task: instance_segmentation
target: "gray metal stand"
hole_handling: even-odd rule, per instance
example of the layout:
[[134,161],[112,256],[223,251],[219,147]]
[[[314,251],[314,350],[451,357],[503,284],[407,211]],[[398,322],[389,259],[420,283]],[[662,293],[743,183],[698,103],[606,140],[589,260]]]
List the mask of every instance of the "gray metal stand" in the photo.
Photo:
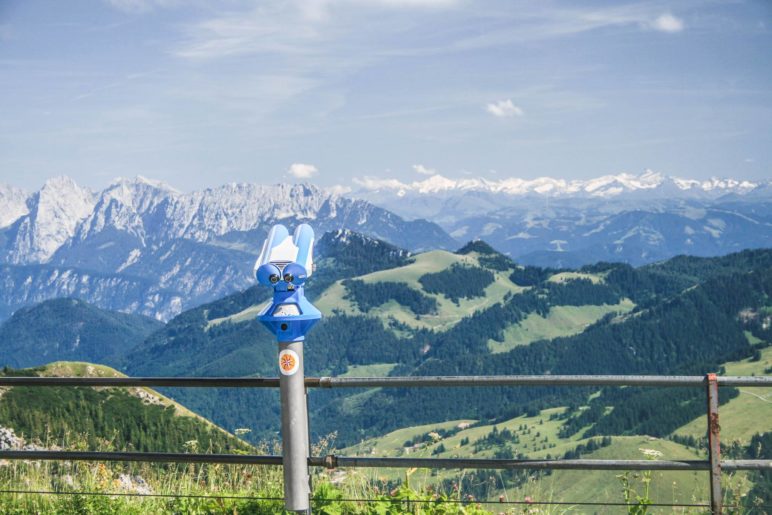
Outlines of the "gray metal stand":
[[[308,465],[309,449],[306,394],[304,382],[303,342],[284,343],[279,342],[280,359],[280,373],[281,426],[285,499],[285,506],[288,511],[310,513],[310,482]],[[298,359],[294,369],[289,366],[293,359]],[[281,351],[292,351],[283,355]]]

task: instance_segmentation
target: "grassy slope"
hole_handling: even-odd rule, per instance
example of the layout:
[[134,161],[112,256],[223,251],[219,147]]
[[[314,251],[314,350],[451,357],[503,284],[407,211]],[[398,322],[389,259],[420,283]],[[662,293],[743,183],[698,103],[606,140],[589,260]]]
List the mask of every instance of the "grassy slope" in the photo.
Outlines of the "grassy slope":
[[587,327],[609,313],[616,312],[626,313],[633,309],[634,305],[629,299],[625,299],[618,304],[594,306],[595,305],[579,306],[555,306],[551,308],[547,316],[543,317],[535,313],[530,313],[521,323],[510,325],[504,332],[504,340],[500,342],[495,340],[489,340],[488,347],[492,353],[506,352],[519,345],[526,345],[535,341],[573,335],[581,332]]
[[397,364],[395,363],[376,363],[378,364],[360,365],[349,365],[347,371],[338,377],[386,377]]
[[[719,413],[722,442],[728,443],[734,440],[740,440],[746,446],[753,434],[772,429],[772,388],[740,388],[740,395],[721,406]],[[772,366],[772,346],[762,350],[760,361],[743,360],[726,364],[726,375],[765,375],[764,370]],[[691,435],[697,438],[705,436],[707,423],[703,415],[678,429],[674,433],[680,435]]]
[[[127,377],[127,376],[110,367],[91,363],[59,361],[44,366],[38,375],[48,377]],[[131,387],[124,390],[139,398],[146,404],[160,405],[166,407],[173,407],[176,415],[194,418],[210,427],[215,428],[229,437],[235,438],[234,436],[205,418],[193,412],[184,406],[150,388],[144,387]]]
[[[496,449],[485,449],[474,453],[474,442],[493,431],[494,425],[483,425],[462,429],[457,433],[436,443],[409,449],[404,448],[404,443],[416,436],[441,429],[448,430],[455,428],[460,424],[477,422],[473,420],[464,419],[404,428],[391,432],[381,437],[366,440],[345,450],[348,454],[398,457],[402,456],[419,457],[445,457],[492,458]],[[520,416],[495,425],[500,431],[506,428],[518,435],[521,443],[512,445],[514,452],[522,452],[534,458],[542,458],[549,454],[553,456],[560,455],[572,449],[578,444],[585,441],[576,436],[560,440],[557,435],[562,422],[557,420],[549,420],[550,414],[562,412],[563,408],[553,408],[544,411],[537,417]],[[379,476],[394,479],[402,477],[403,472],[398,470],[379,470]],[[454,470],[440,472],[433,477],[433,481],[457,476],[458,472]],[[435,456],[431,453],[441,442],[447,450]],[[462,446],[460,441],[469,438],[469,444]],[[548,438],[547,449],[543,443],[544,438]],[[528,429],[519,430],[524,424]]]
[[[486,308],[502,300],[507,293],[517,294],[527,289],[510,282],[509,271],[495,271],[495,282],[486,288],[484,298],[461,299],[458,306],[444,296],[425,292],[418,280],[423,274],[441,271],[456,263],[477,266],[479,262],[477,253],[459,255],[443,251],[433,251],[415,256],[415,261],[406,266],[372,273],[358,278],[366,282],[401,282],[437,300],[440,312],[436,315],[425,315],[417,319],[413,312],[392,300],[372,310],[368,314],[379,318],[386,323],[391,317],[413,328],[427,328],[445,331],[461,319],[477,310]],[[514,325],[507,329],[504,342],[490,341],[490,347],[493,352],[503,352],[517,346],[541,339],[549,339],[578,333],[607,313],[616,311],[627,312],[634,306],[629,300],[613,306],[558,306],[546,318],[531,314],[522,324]],[[330,314],[336,309],[351,314],[361,314],[354,304],[345,298],[346,289],[340,282],[336,282],[320,295],[316,304],[323,313]],[[555,282],[563,282],[574,279],[583,278],[599,283],[603,281],[602,276],[597,274],[562,272],[549,279]]]
[[[527,289],[509,281],[509,271],[494,271],[495,281],[486,288],[484,297],[461,299],[457,306],[442,294],[430,294],[424,291],[418,279],[425,274],[443,271],[455,263],[479,267],[479,255],[475,252],[464,255],[438,250],[416,255],[409,265],[375,272],[357,277],[367,283],[382,282],[400,282],[438,301],[439,309],[437,315],[424,315],[418,318],[411,310],[392,300],[370,310],[367,315],[379,318],[386,325],[392,318],[410,327],[446,330],[468,315],[502,301],[506,293],[517,294]],[[533,314],[520,324],[512,325],[505,331],[504,342],[490,341],[489,346],[492,352],[505,352],[518,345],[523,345],[542,339],[549,339],[577,334],[609,312],[626,312],[635,307],[631,301],[625,300],[617,305],[605,306],[555,306],[546,318]],[[317,297],[315,304],[326,317],[337,311],[349,314],[363,314],[356,305],[346,298],[347,291],[340,281],[336,281]],[[254,318],[263,305],[249,307],[230,316],[211,320],[208,327],[227,321],[238,323]],[[548,279],[553,282],[563,282],[583,278],[598,284],[603,282],[603,275],[573,272],[561,272]]]
[[[741,395],[721,406],[719,413],[721,424],[721,441],[727,444],[737,440],[746,446],[754,434],[772,429],[772,391],[767,388],[740,388]],[[620,501],[621,491],[614,472],[592,471],[588,472],[556,471],[553,476],[539,480],[539,489],[545,492],[561,493],[562,498],[578,501],[597,499]],[[599,459],[608,458],[628,459],[641,458],[638,448],[651,448],[663,452],[663,459],[704,459],[705,455],[667,440],[653,439],[643,436],[613,437],[613,443],[610,447],[598,450],[583,457]],[[653,499],[665,502],[681,502],[704,501],[708,500],[707,481],[704,473],[670,472],[653,474]],[[747,359],[725,364],[726,375],[765,375],[764,370],[772,366],[772,346],[762,350],[762,356],[758,362]],[[703,415],[673,432],[678,435],[689,435],[699,438],[705,436],[707,422]],[[531,495],[526,489],[514,495]],[[722,479],[726,483],[730,478],[726,474]]]
[[[459,305],[453,303],[443,295],[424,292],[418,279],[425,274],[442,271],[454,264],[463,264],[473,266],[479,266],[477,254],[459,255],[444,251],[430,251],[416,256],[413,262],[405,266],[364,275],[358,278],[367,283],[382,282],[401,282],[437,300],[439,306],[438,315],[423,315],[418,320],[412,311],[392,301],[386,303],[368,312],[370,316],[378,317],[386,323],[389,319],[393,318],[414,328],[426,328],[444,330],[455,324],[462,318],[479,309],[483,309],[501,301],[507,293],[520,293],[523,288],[511,282],[508,277],[508,272],[495,272],[495,281],[486,288],[484,297],[460,300]],[[361,314],[354,304],[345,298],[346,290],[339,280],[318,297],[316,305],[325,314],[330,314],[335,309],[351,314]]]
[[[526,495],[536,499],[560,499],[582,502],[598,500],[602,501],[619,502],[623,499],[617,472],[593,471],[555,471],[552,475],[541,478],[522,488],[500,492],[510,499],[523,499]],[[495,425],[500,430],[506,428],[518,434],[521,443],[511,445],[516,452],[522,452],[533,458],[544,458],[548,453],[554,457],[559,456],[588,440],[580,438],[582,431],[567,439],[557,438],[562,421],[549,419],[550,414],[562,412],[563,407],[544,410],[538,417],[521,416]],[[772,393],[765,390],[743,388],[740,396],[721,406],[722,441],[727,442],[739,440],[746,445],[752,435],[772,427]],[[404,442],[416,436],[440,429],[451,429],[468,420],[454,420],[448,422],[403,428],[377,438],[367,440],[346,450],[347,453],[360,455],[429,457],[440,442],[409,450],[404,448]],[[699,452],[669,440],[642,436],[615,436],[610,446],[581,456],[590,459],[644,459],[640,449],[654,449],[663,453],[662,459],[705,459]],[[661,502],[703,502],[707,500],[707,482],[704,473],[678,472],[654,472],[652,478],[652,499]],[[488,449],[474,454],[474,441],[490,432],[494,426],[487,425],[460,430],[456,434],[441,441],[447,450],[435,457],[491,457],[495,449]],[[726,364],[726,375],[763,375],[764,370],[772,366],[772,346],[763,350],[760,361],[743,360]],[[700,417],[673,432],[680,435],[705,436],[705,418]],[[457,476],[459,471],[442,471],[433,476],[427,471],[421,470],[413,477],[431,484],[445,478]],[[403,472],[396,470],[378,470],[377,478],[396,479],[403,477]],[[542,449],[545,436],[555,446]],[[460,443],[463,438],[469,438],[471,444],[461,447]],[[518,429],[524,424],[528,427],[530,435]],[[615,513],[611,510],[602,513]]]
[[[345,450],[346,454],[368,456],[452,457],[491,458],[496,449],[487,449],[474,453],[474,441],[489,433],[495,426],[485,425],[461,430],[453,436],[441,440],[447,451],[433,456],[432,452],[440,442],[409,450],[403,447],[405,442],[416,436],[440,429],[449,430],[471,420],[455,420],[442,423],[410,427],[391,432],[381,437],[368,440]],[[617,472],[591,471],[557,471],[552,475],[532,482],[522,488],[499,493],[512,500],[526,497],[562,499],[580,502],[597,500],[615,502],[620,502],[622,498]],[[561,412],[564,408],[551,408],[534,417],[521,416],[495,425],[500,431],[506,428],[518,435],[521,443],[512,445],[514,452],[522,452],[535,459],[560,456],[588,440],[576,435],[566,439],[557,438],[562,421],[548,419],[550,415]],[[640,449],[654,449],[663,453],[662,459],[700,459],[694,451],[671,441],[643,436],[614,437],[611,446],[586,454],[582,458],[607,459],[644,459]],[[653,481],[653,498],[667,503],[674,499],[673,486],[675,481],[675,501],[689,502],[694,498],[703,501],[706,497],[706,482],[703,474],[678,472],[657,473]],[[440,471],[434,476],[427,470],[420,470],[414,477],[420,486],[423,482],[433,484],[443,479],[458,476],[458,470]],[[378,470],[375,477],[395,480],[404,476],[404,470]],[[464,446],[460,445],[463,438],[468,438],[470,443]],[[543,441],[548,438],[547,449]]]
[[599,284],[604,282],[602,274],[598,274],[579,272],[561,272],[551,276],[548,280],[549,282],[562,283],[572,280],[581,279],[586,279],[595,284]]
[[[622,472],[616,471],[556,471],[550,476],[546,476],[522,488],[508,491],[506,495],[511,499],[523,499],[526,495],[539,500],[550,499],[577,502],[624,502],[622,490],[618,477]],[[706,502],[708,498],[707,489],[707,475],[703,472],[668,471],[652,473],[650,498],[655,502],[676,503]],[[640,449],[652,449],[663,453],[662,459],[700,459],[696,452],[672,441],[644,436],[613,437],[613,443],[609,446],[584,455],[581,459],[644,459]],[[630,480],[637,485],[639,493],[644,492],[639,483],[640,473],[630,472]],[[597,513],[620,513],[620,507],[611,507],[604,509],[599,507]]]

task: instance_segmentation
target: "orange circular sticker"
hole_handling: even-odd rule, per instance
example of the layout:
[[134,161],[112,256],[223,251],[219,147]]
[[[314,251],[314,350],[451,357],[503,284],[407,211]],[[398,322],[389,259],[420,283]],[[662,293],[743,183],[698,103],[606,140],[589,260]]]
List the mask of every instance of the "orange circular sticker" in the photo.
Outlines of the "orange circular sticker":
[[293,375],[297,370],[299,366],[299,358],[296,352],[286,349],[279,352],[279,365],[280,371],[282,375]]

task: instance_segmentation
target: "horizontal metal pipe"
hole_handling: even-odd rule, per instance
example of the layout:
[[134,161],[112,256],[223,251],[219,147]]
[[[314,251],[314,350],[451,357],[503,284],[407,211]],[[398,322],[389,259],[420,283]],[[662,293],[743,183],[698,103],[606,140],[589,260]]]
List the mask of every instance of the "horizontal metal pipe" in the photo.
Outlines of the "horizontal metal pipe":
[[13,450],[0,450],[0,459],[17,460],[87,461],[111,461],[144,462],[185,463],[214,463],[252,465],[282,465],[282,457],[274,455],[209,454],[168,453],[160,452],[111,452],[89,451],[60,451],[38,450],[25,451]]
[[772,386],[772,376],[718,376],[717,379],[719,386],[740,387],[768,387]]
[[[309,458],[309,465],[330,468],[346,467],[419,468],[470,469],[537,469],[568,470],[709,470],[709,462],[700,460],[669,461],[663,460],[599,460],[587,459],[565,460],[514,460],[458,458],[399,458],[353,457],[330,455]],[[97,451],[1,450],[0,459],[17,460],[92,461],[154,462],[175,463],[213,463],[251,465],[282,465],[282,457],[275,455],[203,454],[149,452],[103,452]],[[772,469],[772,460],[726,460],[721,465],[723,470],[749,470]]]
[[417,468],[450,469],[539,469],[562,470],[709,470],[708,461],[668,461],[638,460],[593,460],[587,459],[565,460],[520,460],[486,459],[442,458],[390,458],[368,457],[335,457],[334,463],[339,467]]
[[0,386],[77,386],[100,387],[224,387],[275,388],[279,386],[279,378],[236,377],[103,377],[0,377]]
[[[518,375],[514,376],[414,376],[392,377],[332,377],[306,378],[305,387],[340,388],[395,387],[454,387],[509,386],[626,386],[697,387],[705,385],[705,377],[699,376],[595,375]],[[100,387],[202,387],[274,388],[279,386],[279,378],[237,377],[121,377],[105,378],[83,377],[0,377],[0,386],[77,386]],[[722,386],[745,387],[772,387],[772,376],[718,376],[718,383]]]
[[[635,375],[518,375],[514,376],[420,376],[371,378],[355,377],[319,377],[319,386],[325,388],[348,387],[444,387],[473,386],[646,386],[703,387],[706,383],[705,376],[669,376]],[[749,386],[772,387],[772,377],[740,376],[718,377],[719,385],[732,386]]]
[[725,460],[721,462],[721,469],[726,471],[747,470],[751,470],[772,469],[772,460],[765,460],[760,459],[756,460]]

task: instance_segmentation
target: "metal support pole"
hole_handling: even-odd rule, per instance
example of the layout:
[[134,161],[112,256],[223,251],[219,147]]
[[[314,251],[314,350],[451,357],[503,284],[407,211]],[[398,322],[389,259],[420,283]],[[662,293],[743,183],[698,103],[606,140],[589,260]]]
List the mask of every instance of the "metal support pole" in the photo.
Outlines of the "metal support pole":
[[718,380],[716,374],[711,373],[706,375],[707,387],[708,435],[708,446],[710,470],[710,482],[711,512],[715,515],[721,515],[723,498],[722,500],[721,480],[720,431],[718,407],[719,407],[718,388]]
[[280,396],[281,402],[281,421],[285,506],[288,511],[306,513],[310,513],[310,491],[308,461],[309,453],[307,406],[304,379],[303,342],[279,343]]

